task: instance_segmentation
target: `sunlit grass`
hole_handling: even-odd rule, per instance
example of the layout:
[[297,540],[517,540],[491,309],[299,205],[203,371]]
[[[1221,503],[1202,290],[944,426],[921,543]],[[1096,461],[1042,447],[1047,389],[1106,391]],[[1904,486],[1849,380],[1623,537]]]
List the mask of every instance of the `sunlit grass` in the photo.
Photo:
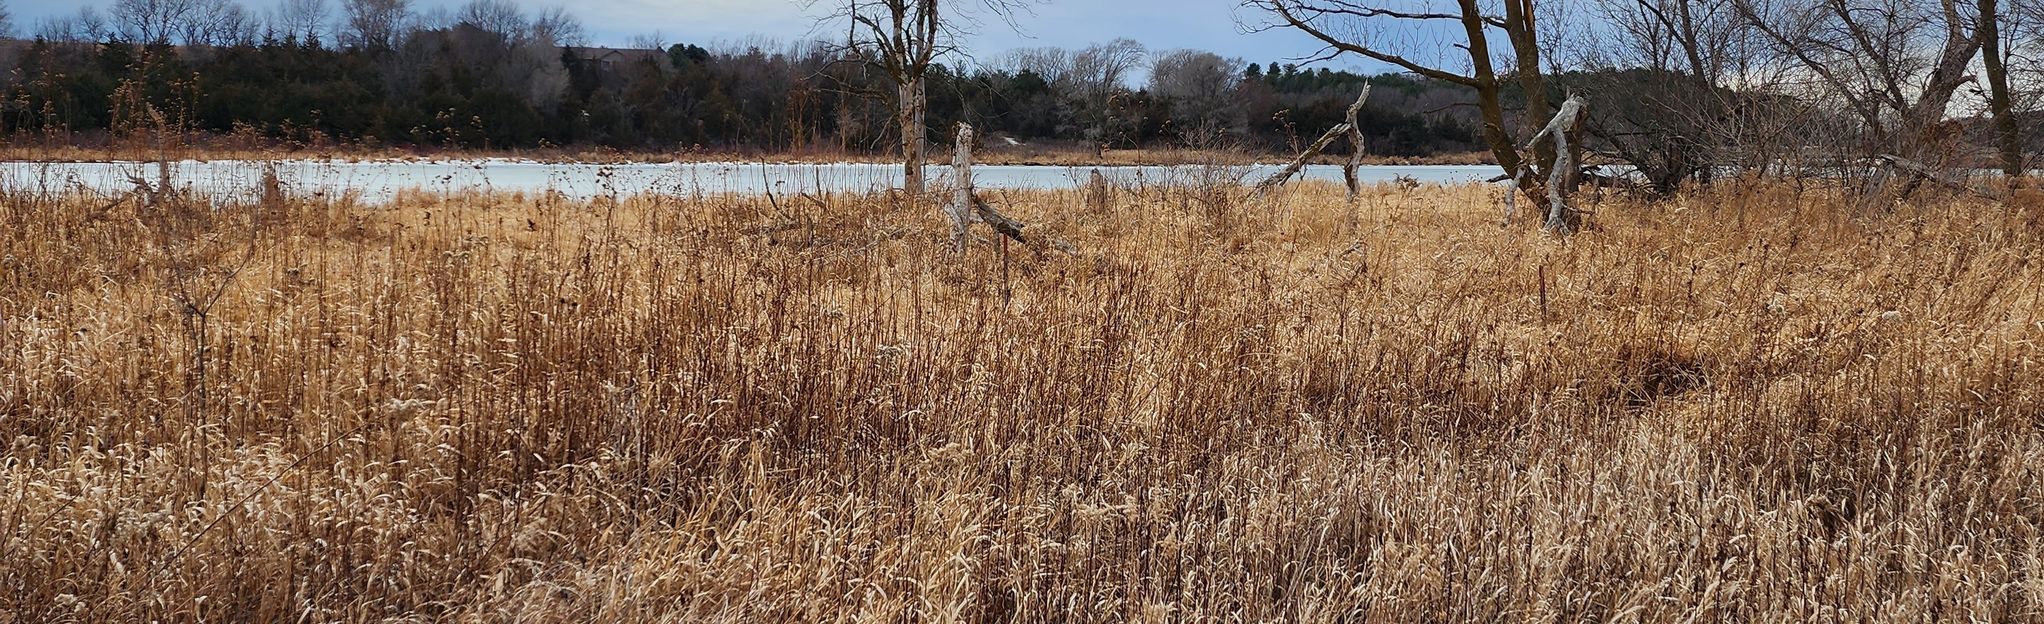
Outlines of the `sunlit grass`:
[[15,621],[475,619],[489,621],[1181,621],[1597,621],[2028,620],[2042,615],[2044,403],[2044,208],[1926,197],[1879,209],[1768,186],[1687,196],[1658,205],[1598,204],[1594,229],[1563,241],[1523,223],[1500,230],[1495,191],[1475,186],[1368,190],[1351,226],[1340,189],[1311,184],[1259,204],[1192,190],[1126,189],[1099,212],[1078,191],[992,194],[1004,211],[1078,247],[1077,255],[983,242],[963,257],[949,252],[939,211],[881,197],[570,200],[550,196],[409,195],[386,207],[274,195],[254,206],[10,195],[0,209],[0,613]]

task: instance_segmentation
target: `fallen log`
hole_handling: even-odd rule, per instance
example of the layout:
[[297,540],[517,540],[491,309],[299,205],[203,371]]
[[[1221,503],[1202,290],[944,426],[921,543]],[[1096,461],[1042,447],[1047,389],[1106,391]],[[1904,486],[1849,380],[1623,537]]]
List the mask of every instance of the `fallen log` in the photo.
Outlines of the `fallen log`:
[[1883,154],[1876,157],[1897,169],[1907,172],[1920,178],[1959,191],[1987,199],[1999,201],[2004,198],[2001,193],[1979,188],[1953,178],[1922,163],[1893,154]]
[[1025,232],[1026,224],[1000,213],[982,198],[975,195],[972,199],[977,219],[985,223],[996,232],[1028,247],[1039,250],[1046,245],[1068,254],[1076,254],[1077,248],[1069,242],[1059,239],[1047,237],[1030,237]]

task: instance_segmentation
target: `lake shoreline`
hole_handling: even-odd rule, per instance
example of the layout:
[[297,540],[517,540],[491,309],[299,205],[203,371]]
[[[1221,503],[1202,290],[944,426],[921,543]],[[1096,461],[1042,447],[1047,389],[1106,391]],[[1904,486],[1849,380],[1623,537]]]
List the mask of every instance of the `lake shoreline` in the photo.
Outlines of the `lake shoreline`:
[[[369,149],[359,150],[276,150],[203,147],[171,150],[169,160],[202,162],[227,161],[400,162],[477,161],[502,160],[567,165],[723,164],[736,162],[797,165],[839,164],[898,165],[900,161],[890,155],[828,152],[800,153],[691,152],[634,152],[519,150],[514,151]],[[975,155],[975,165],[1067,167],[1279,166],[1290,162],[1295,154],[1198,151],[1194,150],[1108,150],[1100,155],[1085,151],[1041,150],[1010,146],[984,146]],[[0,148],[0,163],[101,163],[154,162],[160,158],[149,149],[53,148],[15,147]],[[1487,153],[1464,153],[1414,157],[1366,155],[1361,164],[1368,166],[1496,166]],[[948,152],[931,151],[929,166],[949,166]],[[1346,163],[1346,156],[1322,155],[1311,164],[1338,165]]]
[[[49,192],[53,189],[87,188],[106,193],[133,189],[136,181],[168,177],[173,187],[216,196],[257,196],[273,178],[291,192],[358,194],[372,200],[385,200],[411,190],[479,189],[494,192],[556,193],[571,197],[654,195],[753,195],[771,193],[873,193],[901,187],[902,171],[898,165],[859,163],[676,162],[654,163],[552,163],[534,160],[501,158],[454,160],[197,160],[72,162],[0,161],[0,189]],[[975,167],[975,185],[983,189],[1050,190],[1083,188],[1098,170],[1111,185],[1124,188],[1189,187],[1249,184],[1279,170],[1279,165],[1159,166],[1127,165],[1098,166],[1012,165],[990,164]],[[1357,170],[1363,183],[1480,184],[1497,173],[1494,167],[1479,165],[1366,165]],[[1295,179],[1339,184],[1343,176],[1339,166],[1314,164],[1304,167]],[[945,189],[951,174],[949,166],[931,164],[924,172],[933,187]]]

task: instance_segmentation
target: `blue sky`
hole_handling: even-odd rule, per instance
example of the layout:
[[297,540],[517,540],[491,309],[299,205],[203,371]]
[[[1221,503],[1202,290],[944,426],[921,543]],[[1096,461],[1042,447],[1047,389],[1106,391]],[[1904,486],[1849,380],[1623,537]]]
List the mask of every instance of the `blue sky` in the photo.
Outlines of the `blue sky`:
[[[975,56],[989,58],[1016,47],[1053,46],[1075,48],[1120,37],[1136,39],[1154,51],[1193,47],[1255,63],[1309,56],[1319,48],[1302,34],[1281,31],[1247,34],[1245,26],[1260,23],[1262,15],[1239,7],[1239,0],[1052,0],[1017,18],[1018,30],[998,22],[982,23],[965,48]],[[756,35],[787,41],[827,33],[818,30],[816,19],[833,2],[821,0],[813,10],[802,0],[512,0],[530,10],[563,4],[584,22],[596,44],[623,45],[638,35],[659,32],[665,41],[704,44],[735,43]],[[18,32],[29,32],[44,18],[76,12],[79,0],[2,0],[13,15]],[[457,7],[465,0],[414,0],[415,11]],[[238,0],[245,6],[263,13],[280,0]],[[1375,69],[1352,60],[1339,60],[1328,65],[1337,68]],[[113,0],[86,0],[104,11]],[[341,0],[327,0],[335,15]]]

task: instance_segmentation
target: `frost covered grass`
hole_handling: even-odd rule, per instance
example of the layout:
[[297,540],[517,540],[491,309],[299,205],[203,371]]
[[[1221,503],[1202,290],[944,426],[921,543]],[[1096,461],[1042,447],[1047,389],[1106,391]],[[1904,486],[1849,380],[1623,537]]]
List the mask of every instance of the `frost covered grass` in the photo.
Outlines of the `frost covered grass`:
[[238,203],[77,195],[0,198],[0,620],[995,621],[1599,621],[2028,620],[2044,617],[2044,263],[2044,207],[1928,197],[1870,212],[1823,194],[1762,186],[1597,208],[1597,228],[1564,240],[1497,224],[1495,191],[1475,186],[1370,189],[1353,224],[1339,188],[1310,184],[1249,205],[1212,189],[1138,189],[1094,205],[1079,192],[991,193],[1004,211],[1077,246],[1076,256],[981,243],[963,257],[948,251],[938,211],[881,196],[571,199],[551,195],[407,193],[385,206],[275,191]]

